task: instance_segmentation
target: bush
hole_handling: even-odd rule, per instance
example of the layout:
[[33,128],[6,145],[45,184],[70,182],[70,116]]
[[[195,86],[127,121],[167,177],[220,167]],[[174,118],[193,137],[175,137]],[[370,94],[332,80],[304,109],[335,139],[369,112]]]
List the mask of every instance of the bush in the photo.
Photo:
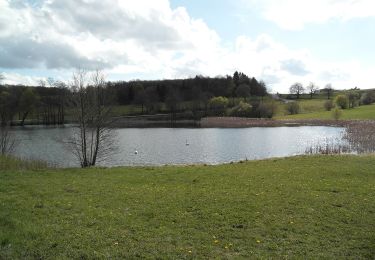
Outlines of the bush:
[[375,91],[369,91],[364,93],[363,93],[360,99],[360,103],[364,105],[368,105],[374,103],[375,101]]
[[274,114],[276,111],[276,104],[272,103],[268,104],[262,103],[257,107],[256,112],[259,118],[272,118]]
[[334,104],[332,100],[328,100],[324,103],[324,107],[327,111],[331,111],[334,106]]
[[292,115],[294,114],[298,114],[300,111],[300,106],[298,102],[290,102],[288,104],[287,102],[287,107],[286,107],[288,112],[290,112],[288,113]]
[[229,115],[233,116],[244,117],[251,117],[252,107],[251,105],[245,102],[241,101],[240,102],[237,106],[234,107],[229,111]]
[[335,98],[335,102],[338,107],[342,109],[347,109],[349,105],[349,101],[347,96],[345,95],[339,95]]
[[216,97],[214,97],[209,100],[209,105],[211,109],[220,110],[222,110],[226,108],[228,104],[229,103],[228,98],[220,96]]
[[346,93],[349,103],[349,108],[353,108],[357,106],[358,106],[358,102],[360,98],[359,92],[354,90],[350,90],[352,91],[348,91],[347,94]]
[[339,120],[342,115],[342,111],[340,109],[336,108],[332,111],[332,115],[335,120]]

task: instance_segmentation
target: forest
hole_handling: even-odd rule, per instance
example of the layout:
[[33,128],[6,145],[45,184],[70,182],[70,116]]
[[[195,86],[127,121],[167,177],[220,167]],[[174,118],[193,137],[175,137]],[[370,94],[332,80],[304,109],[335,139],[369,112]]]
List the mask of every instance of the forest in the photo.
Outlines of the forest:
[[[142,80],[107,82],[105,84],[103,97],[106,97],[103,104],[120,109],[130,105],[137,107],[138,109],[121,113],[114,112],[114,116],[119,115],[149,115],[163,113],[175,114],[180,113],[184,117],[199,119],[200,117],[210,115],[222,115],[227,108],[231,108],[231,114],[236,116],[259,117],[272,117],[272,108],[262,104],[263,98],[268,95],[265,83],[236,70],[233,76],[219,77],[214,78],[201,76],[185,79],[161,80],[146,81]],[[45,81],[41,80],[37,86],[9,85],[0,85],[0,119],[2,125],[9,123],[23,125],[27,122],[49,125],[62,124],[71,121],[71,112],[74,107],[74,86],[49,78]]]

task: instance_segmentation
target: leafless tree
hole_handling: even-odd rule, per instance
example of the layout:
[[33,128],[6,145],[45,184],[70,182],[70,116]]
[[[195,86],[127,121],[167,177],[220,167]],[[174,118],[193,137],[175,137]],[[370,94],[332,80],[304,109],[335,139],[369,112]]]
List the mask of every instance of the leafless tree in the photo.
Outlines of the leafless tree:
[[16,146],[16,140],[13,135],[9,130],[9,129],[8,125],[4,126],[0,126],[0,155],[7,155],[11,154],[14,150]]
[[75,156],[79,161],[82,168],[86,167],[95,166],[98,161],[103,161],[115,152],[116,148],[114,140],[114,133],[110,127],[111,121],[111,117],[107,91],[105,91],[106,85],[104,76],[102,72],[98,70],[90,74],[83,70],[79,70],[73,75],[72,90],[72,102],[75,108],[75,119],[79,126],[73,132],[72,136],[66,142],[68,146]]
[[325,87],[324,91],[325,90],[327,94],[327,99],[330,99],[332,95],[334,90],[331,84],[329,82]]
[[301,94],[303,93],[305,89],[304,88],[302,84],[297,82],[298,83],[294,83],[289,89],[289,92],[296,95],[297,99],[299,99],[300,95]]
[[310,83],[307,87],[307,89],[310,95],[310,99],[312,99],[313,95],[319,90],[319,87],[312,82],[310,82]]

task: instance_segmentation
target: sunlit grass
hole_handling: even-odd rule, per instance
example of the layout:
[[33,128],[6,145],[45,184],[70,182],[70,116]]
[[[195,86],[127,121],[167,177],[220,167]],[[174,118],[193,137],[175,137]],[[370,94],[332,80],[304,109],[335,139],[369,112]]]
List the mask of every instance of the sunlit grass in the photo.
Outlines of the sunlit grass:
[[[342,110],[342,115],[340,119],[347,120],[364,119],[362,120],[369,119],[375,119],[375,104],[371,105],[367,105],[353,108],[354,109],[348,109]],[[317,111],[319,112],[304,113],[293,115],[286,115],[282,116],[280,115],[275,118],[278,119],[333,119],[332,112],[333,111]]]
[[49,258],[112,258],[116,259],[153,258],[170,259],[193,258],[294,258],[298,259],[315,258],[336,259],[340,258],[365,259],[373,258],[375,254],[374,244],[375,240],[375,179],[374,156],[304,156],[292,158],[264,160],[216,166],[157,167],[100,169],[50,169],[39,171],[25,171],[14,168],[0,171],[0,259]]

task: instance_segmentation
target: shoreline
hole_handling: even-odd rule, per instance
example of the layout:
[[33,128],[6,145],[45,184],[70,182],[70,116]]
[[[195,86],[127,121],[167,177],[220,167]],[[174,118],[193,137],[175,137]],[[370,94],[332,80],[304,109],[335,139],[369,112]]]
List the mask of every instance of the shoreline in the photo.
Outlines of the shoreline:
[[375,124],[375,120],[332,120],[310,119],[257,119],[251,118],[229,117],[205,117],[207,118],[202,118],[200,122],[201,128],[238,128],[261,127],[277,127],[286,126],[290,127],[297,126],[322,126],[341,127],[345,127],[349,125],[358,124]]
[[[240,128],[263,127],[285,127],[312,126],[346,127],[355,124],[362,124],[366,125],[371,124],[375,124],[375,120],[344,120],[322,119],[277,119],[230,117],[205,117],[198,120],[184,119],[174,120],[172,121],[165,118],[160,118],[141,116],[143,117],[121,117],[113,118],[112,128]],[[58,127],[63,127],[69,125],[74,125],[74,122],[69,121],[64,124],[51,124],[47,125],[41,124],[37,124],[34,122],[26,122],[23,126],[35,126]],[[23,127],[16,123],[10,125],[13,126]]]

